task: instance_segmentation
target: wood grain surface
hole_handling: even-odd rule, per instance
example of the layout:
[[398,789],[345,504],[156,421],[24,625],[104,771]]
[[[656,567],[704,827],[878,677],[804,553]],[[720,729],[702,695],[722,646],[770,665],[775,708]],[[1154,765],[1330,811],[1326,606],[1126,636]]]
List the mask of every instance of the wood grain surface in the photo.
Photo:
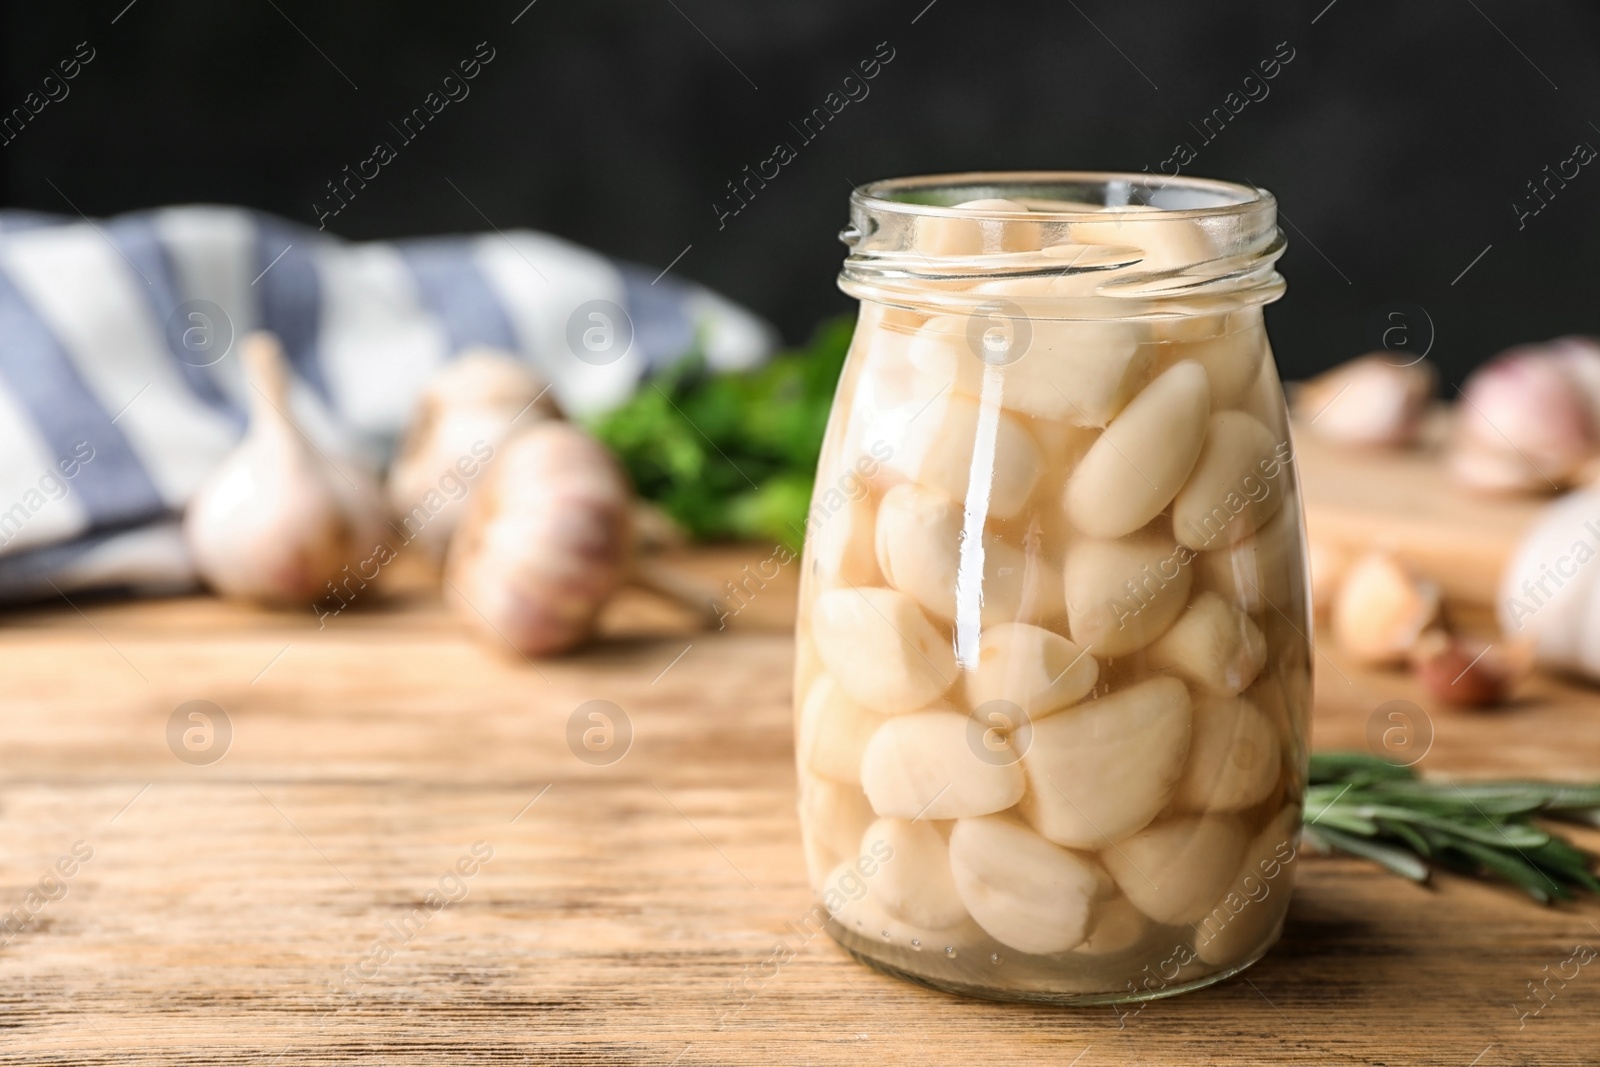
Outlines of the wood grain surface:
[[[803,944],[784,926],[810,908],[797,833],[790,719],[792,566],[720,632],[691,632],[679,613],[633,596],[614,606],[605,640],[576,656],[535,664],[471,641],[426,592],[396,597],[327,621],[251,612],[204,599],[52,607],[0,618],[0,841],[0,907],[41,905],[0,950],[0,1063],[13,1064],[900,1064],[1592,1064],[1600,1061],[1600,960],[1533,1001],[1527,986],[1565,969],[1576,945],[1600,946],[1600,906],[1538,907],[1514,891],[1452,879],[1421,889],[1350,860],[1304,862],[1283,942],[1243,977],[1138,1010],[1044,1008],[964,1000],[891,979],[855,963],[823,936]],[[1540,678],[1517,708],[1489,715],[1426,709],[1437,733],[1423,768],[1465,774],[1600,775],[1600,709],[1592,692]],[[1316,745],[1362,747],[1372,711],[1388,699],[1423,700],[1403,678],[1359,671],[1319,653]],[[225,758],[201,767],[178,760],[165,737],[175,707],[198,698],[223,707],[235,733]],[[588,700],[612,700],[632,722],[632,746],[609,766],[583,763],[568,744],[569,717]],[[702,553],[687,562],[720,584],[767,553]],[[93,855],[58,882],[44,876],[79,843]],[[784,937],[798,954],[781,968],[765,962]]]

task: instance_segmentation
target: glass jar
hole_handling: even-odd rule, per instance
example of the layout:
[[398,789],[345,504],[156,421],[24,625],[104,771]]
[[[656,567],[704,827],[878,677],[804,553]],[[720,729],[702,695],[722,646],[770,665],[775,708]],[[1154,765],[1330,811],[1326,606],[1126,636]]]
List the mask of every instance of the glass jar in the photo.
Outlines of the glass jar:
[[1143,174],[1044,173],[949,176],[879,182],[854,192],[841,287],[862,302],[821,457],[808,524],[797,628],[796,711],[801,823],[810,879],[835,940],[869,965],[944,989],[991,998],[1093,1003],[1151,999],[1208,984],[1250,965],[1277,939],[1288,902],[1306,771],[1310,628],[1303,524],[1284,399],[1264,330],[1261,309],[1284,290],[1274,264],[1284,247],[1271,194],[1241,185]]

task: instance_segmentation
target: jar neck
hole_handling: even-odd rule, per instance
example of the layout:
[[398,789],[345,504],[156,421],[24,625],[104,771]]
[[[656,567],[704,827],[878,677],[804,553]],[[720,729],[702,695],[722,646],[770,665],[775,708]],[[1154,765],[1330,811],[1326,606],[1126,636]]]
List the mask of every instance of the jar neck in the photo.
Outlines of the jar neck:
[[1050,318],[1159,318],[1256,306],[1279,298],[1285,285],[1274,264],[1286,247],[1270,193],[1229,183],[1139,174],[1045,173],[943,176],[878,182],[855,190],[851,200],[851,224],[840,236],[850,250],[838,281],[845,292],[862,300],[945,313],[971,313],[999,299],[1017,303],[1032,316]]

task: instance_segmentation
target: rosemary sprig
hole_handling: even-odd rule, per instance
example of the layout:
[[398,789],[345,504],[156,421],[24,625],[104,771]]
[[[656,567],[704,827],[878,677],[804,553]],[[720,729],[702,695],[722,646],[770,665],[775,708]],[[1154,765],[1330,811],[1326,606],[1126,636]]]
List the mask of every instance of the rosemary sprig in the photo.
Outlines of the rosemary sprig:
[[1312,754],[1303,820],[1303,840],[1316,852],[1342,852],[1371,860],[1408,879],[1425,883],[1434,867],[1501,879],[1518,886],[1541,903],[1572,898],[1579,889],[1600,895],[1600,883],[1592,872],[1597,857],[1536,824],[1535,818],[1600,826],[1600,785],[1523,780],[1454,782],[1423,780],[1411,769],[1360,753],[1336,752]]

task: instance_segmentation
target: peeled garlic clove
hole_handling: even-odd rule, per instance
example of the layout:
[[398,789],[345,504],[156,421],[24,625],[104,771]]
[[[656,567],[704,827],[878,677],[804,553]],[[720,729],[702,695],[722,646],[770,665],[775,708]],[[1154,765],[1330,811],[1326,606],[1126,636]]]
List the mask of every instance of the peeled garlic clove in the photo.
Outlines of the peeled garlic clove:
[[1148,647],[1146,663],[1155,670],[1168,670],[1201,688],[1230,695],[1240,693],[1253,682],[1265,664],[1266,644],[1262,632],[1250,618],[1212,592],[1201,592],[1165,633]]
[[1251,701],[1234,696],[1210,695],[1196,700],[1193,710],[1193,731],[1188,762],[1174,798],[1174,805],[1186,811],[1240,811],[1266,799],[1279,779],[1282,743],[1270,720]]
[[1141,343],[1145,335],[1141,327],[1124,322],[1035,319],[1030,323],[1031,341],[1003,370],[1003,406],[1038,418],[1087,427],[1106,427],[1152,377],[1155,355]]
[[1092,902],[1103,892],[1103,875],[1090,860],[1053,845],[1014,820],[1001,816],[960,819],[952,830],[949,847],[950,863],[957,891],[969,914],[995,940],[1018,951],[1040,955],[1071,950],[1082,943],[1089,926]]
[[812,523],[806,539],[814,574],[825,588],[880,585],[883,581],[874,550],[874,530],[877,512],[870,496],[847,497],[838,509]]
[[1097,538],[1116,538],[1141,529],[1169,505],[1190,474],[1206,435],[1211,401],[1206,371],[1197,363],[1187,360],[1168,369],[1147,386],[1118,415],[1084,457],[1068,482],[1063,502],[1076,529]]
[[1343,364],[1302,384],[1294,396],[1293,411],[1311,433],[1338,443],[1361,446],[1394,447],[1414,443],[1435,388],[1437,376],[1431,365],[1423,362],[1397,366],[1385,354],[1373,353]]
[[1292,450],[1288,441],[1277,442],[1269,429],[1253,416],[1233,410],[1212,414],[1205,444],[1188,480],[1173,502],[1172,521],[1176,540],[1194,550],[1217,549],[1237,541],[1267,522],[1282,504],[1287,490],[1286,465]]
[[561,421],[546,421],[521,430],[501,444],[498,457],[485,475],[450,546],[446,568],[446,593],[460,617],[490,643],[508,643],[523,656],[556,654],[574,647],[590,635],[602,607],[624,578],[631,555],[632,490],[610,451],[575,426]]
[[1214,906],[1195,922],[1195,951],[1201,960],[1214,966],[1246,961],[1270,941],[1284,913],[1293,882],[1302,810],[1298,806],[1282,810],[1248,846],[1237,876]]
[[[991,411],[985,416],[978,401],[946,389],[916,411],[898,410],[884,414],[878,433],[894,450],[884,466],[964,504],[967,500],[969,481],[975,475],[987,493],[987,517],[1004,519],[1016,516],[1026,505],[1039,479],[1042,463],[1038,447],[1020,421],[1003,411]],[[993,448],[975,449],[981,433],[988,435],[992,424]],[[992,460],[974,470],[979,454]]]
[[1098,662],[1078,645],[1051,631],[1021,622],[990,627],[982,632],[976,670],[963,673],[967,705],[974,710],[991,701],[1004,701],[1013,704],[1035,719],[1076,703],[1093,689],[1099,673]]
[[[891,586],[913,597],[929,613],[948,622],[958,614],[957,594],[964,520],[962,506],[941,492],[912,484],[902,484],[888,491],[881,505],[875,532],[877,563]],[[1052,617],[1061,613],[1060,573],[1040,558],[1028,559],[1022,551],[992,535],[984,535],[983,578],[972,590],[980,597],[980,619],[986,624]]]
[[210,587],[223,595],[272,605],[305,606],[323,599],[346,566],[355,567],[377,554],[386,563],[395,553],[383,540],[381,495],[370,474],[351,462],[335,467],[311,448],[289,413],[290,372],[275,336],[257,332],[242,340],[240,358],[252,390],[249,427],[243,439],[201,486],[187,508],[183,530],[197,571]]
[[1281,612],[1293,617],[1299,609],[1294,598],[1303,565],[1297,555],[1300,542],[1300,513],[1296,508],[1281,508],[1275,516],[1252,534],[1226,547],[1199,553],[1196,560],[1196,587],[1217,594],[1246,614],[1271,616]]
[[1073,951],[1080,954],[1095,956],[1110,955],[1126,951],[1136,945],[1154,926],[1149,919],[1125,897],[1119,895],[1109,900],[1095,904],[1095,914],[1087,939]]
[[895,590],[876,588],[830,590],[819,595],[812,605],[812,635],[818,652],[829,672],[852,698],[881,713],[893,714],[922,708],[943,695],[955,681],[955,659],[950,641],[936,630],[913,599]]
[[937,828],[927,822],[898,819],[878,819],[867,828],[860,843],[860,855],[880,855],[887,851],[892,858],[883,862],[881,873],[871,883],[871,895],[891,914],[909,923],[931,929],[948,928],[961,922],[968,915],[956,889],[951,872],[946,841]]
[[1437,618],[1440,602],[1437,586],[1416,580],[1393,557],[1371,552],[1351,565],[1335,599],[1331,619],[1333,633],[1342,650],[1359,661],[1375,665],[1401,662],[1426,628]]
[[[1039,226],[1024,220],[1011,221],[943,215],[925,215],[916,219],[916,249],[927,256],[963,256],[1036,250],[1039,246]],[[983,198],[954,205],[955,210],[975,213],[1027,213],[1028,208],[1011,200],[1000,198]]]
[[799,805],[808,873],[813,885],[817,885],[839,862],[855,858],[863,834],[876,817],[859,786],[851,786],[802,772],[800,778],[800,796]]
[[977,755],[975,737],[981,737],[981,727],[967,716],[947,711],[930,711],[897,716],[886,721],[870,741],[863,756],[861,776],[864,790],[877,815],[905,819],[947,819],[986,814],[1012,807],[1025,791],[1022,771],[1015,762]]
[[884,908],[871,891],[874,882],[893,861],[892,857],[862,855],[835,868],[824,881],[819,895],[823,905],[840,927],[853,934],[879,945],[894,945],[902,948],[953,949],[960,950],[977,946],[985,941],[982,930],[966,916],[948,928],[931,929],[899,919]]
[[1128,205],[1105,211],[1106,219],[1071,223],[1070,238],[1074,243],[1131,248],[1138,251],[1140,257],[1137,264],[1128,268],[1129,273],[1176,271],[1215,258],[1217,253],[1204,229],[1193,221],[1168,217],[1147,217],[1152,208],[1146,205]]
[[1177,817],[1156,823],[1120,841],[1098,854],[1118,886],[1134,905],[1158,923],[1173,925],[1193,923],[1207,913],[1238,872],[1248,841],[1239,820],[1231,815]]
[[512,356],[489,349],[472,349],[452,361],[431,379],[418,401],[388,477],[386,489],[391,513],[408,537],[437,557],[442,555],[463,513],[465,497],[505,436],[517,427],[560,416],[544,380]]
[[814,682],[802,707],[798,736],[798,755],[802,765],[815,774],[841,782],[860,785],[861,759],[867,744],[886,718],[858,703],[845,694],[830,676],[823,675]]
[[1246,401],[1267,358],[1268,342],[1258,308],[1252,313],[1236,313],[1227,320],[1227,331],[1213,336],[1191,339],[1174,338],[1174,343],[1164,344],[1160,357],[1161,366],[1169,366],[1184,360],[1194,360],[1207,370],[1213,411],[1242,407]]
[[1155,677],[1034,722],[1023,763],[1029,789],[1020,809],[1030,825],[1051,841],[1072,847],[1100,848],[1146,825],[1167,805],[1180,779],[1190,744],[1190,699],[1184,683],[1172,678]]
[[1187,601],[1193,580],[1192,551],[1155,532],[1143,532],[1113,541],[1086,539],[1074,543],[1068,550],[1064,572],[1064,596],[1072,640],[1100,658],[1119,657],[1147,646],[1175,620]]

